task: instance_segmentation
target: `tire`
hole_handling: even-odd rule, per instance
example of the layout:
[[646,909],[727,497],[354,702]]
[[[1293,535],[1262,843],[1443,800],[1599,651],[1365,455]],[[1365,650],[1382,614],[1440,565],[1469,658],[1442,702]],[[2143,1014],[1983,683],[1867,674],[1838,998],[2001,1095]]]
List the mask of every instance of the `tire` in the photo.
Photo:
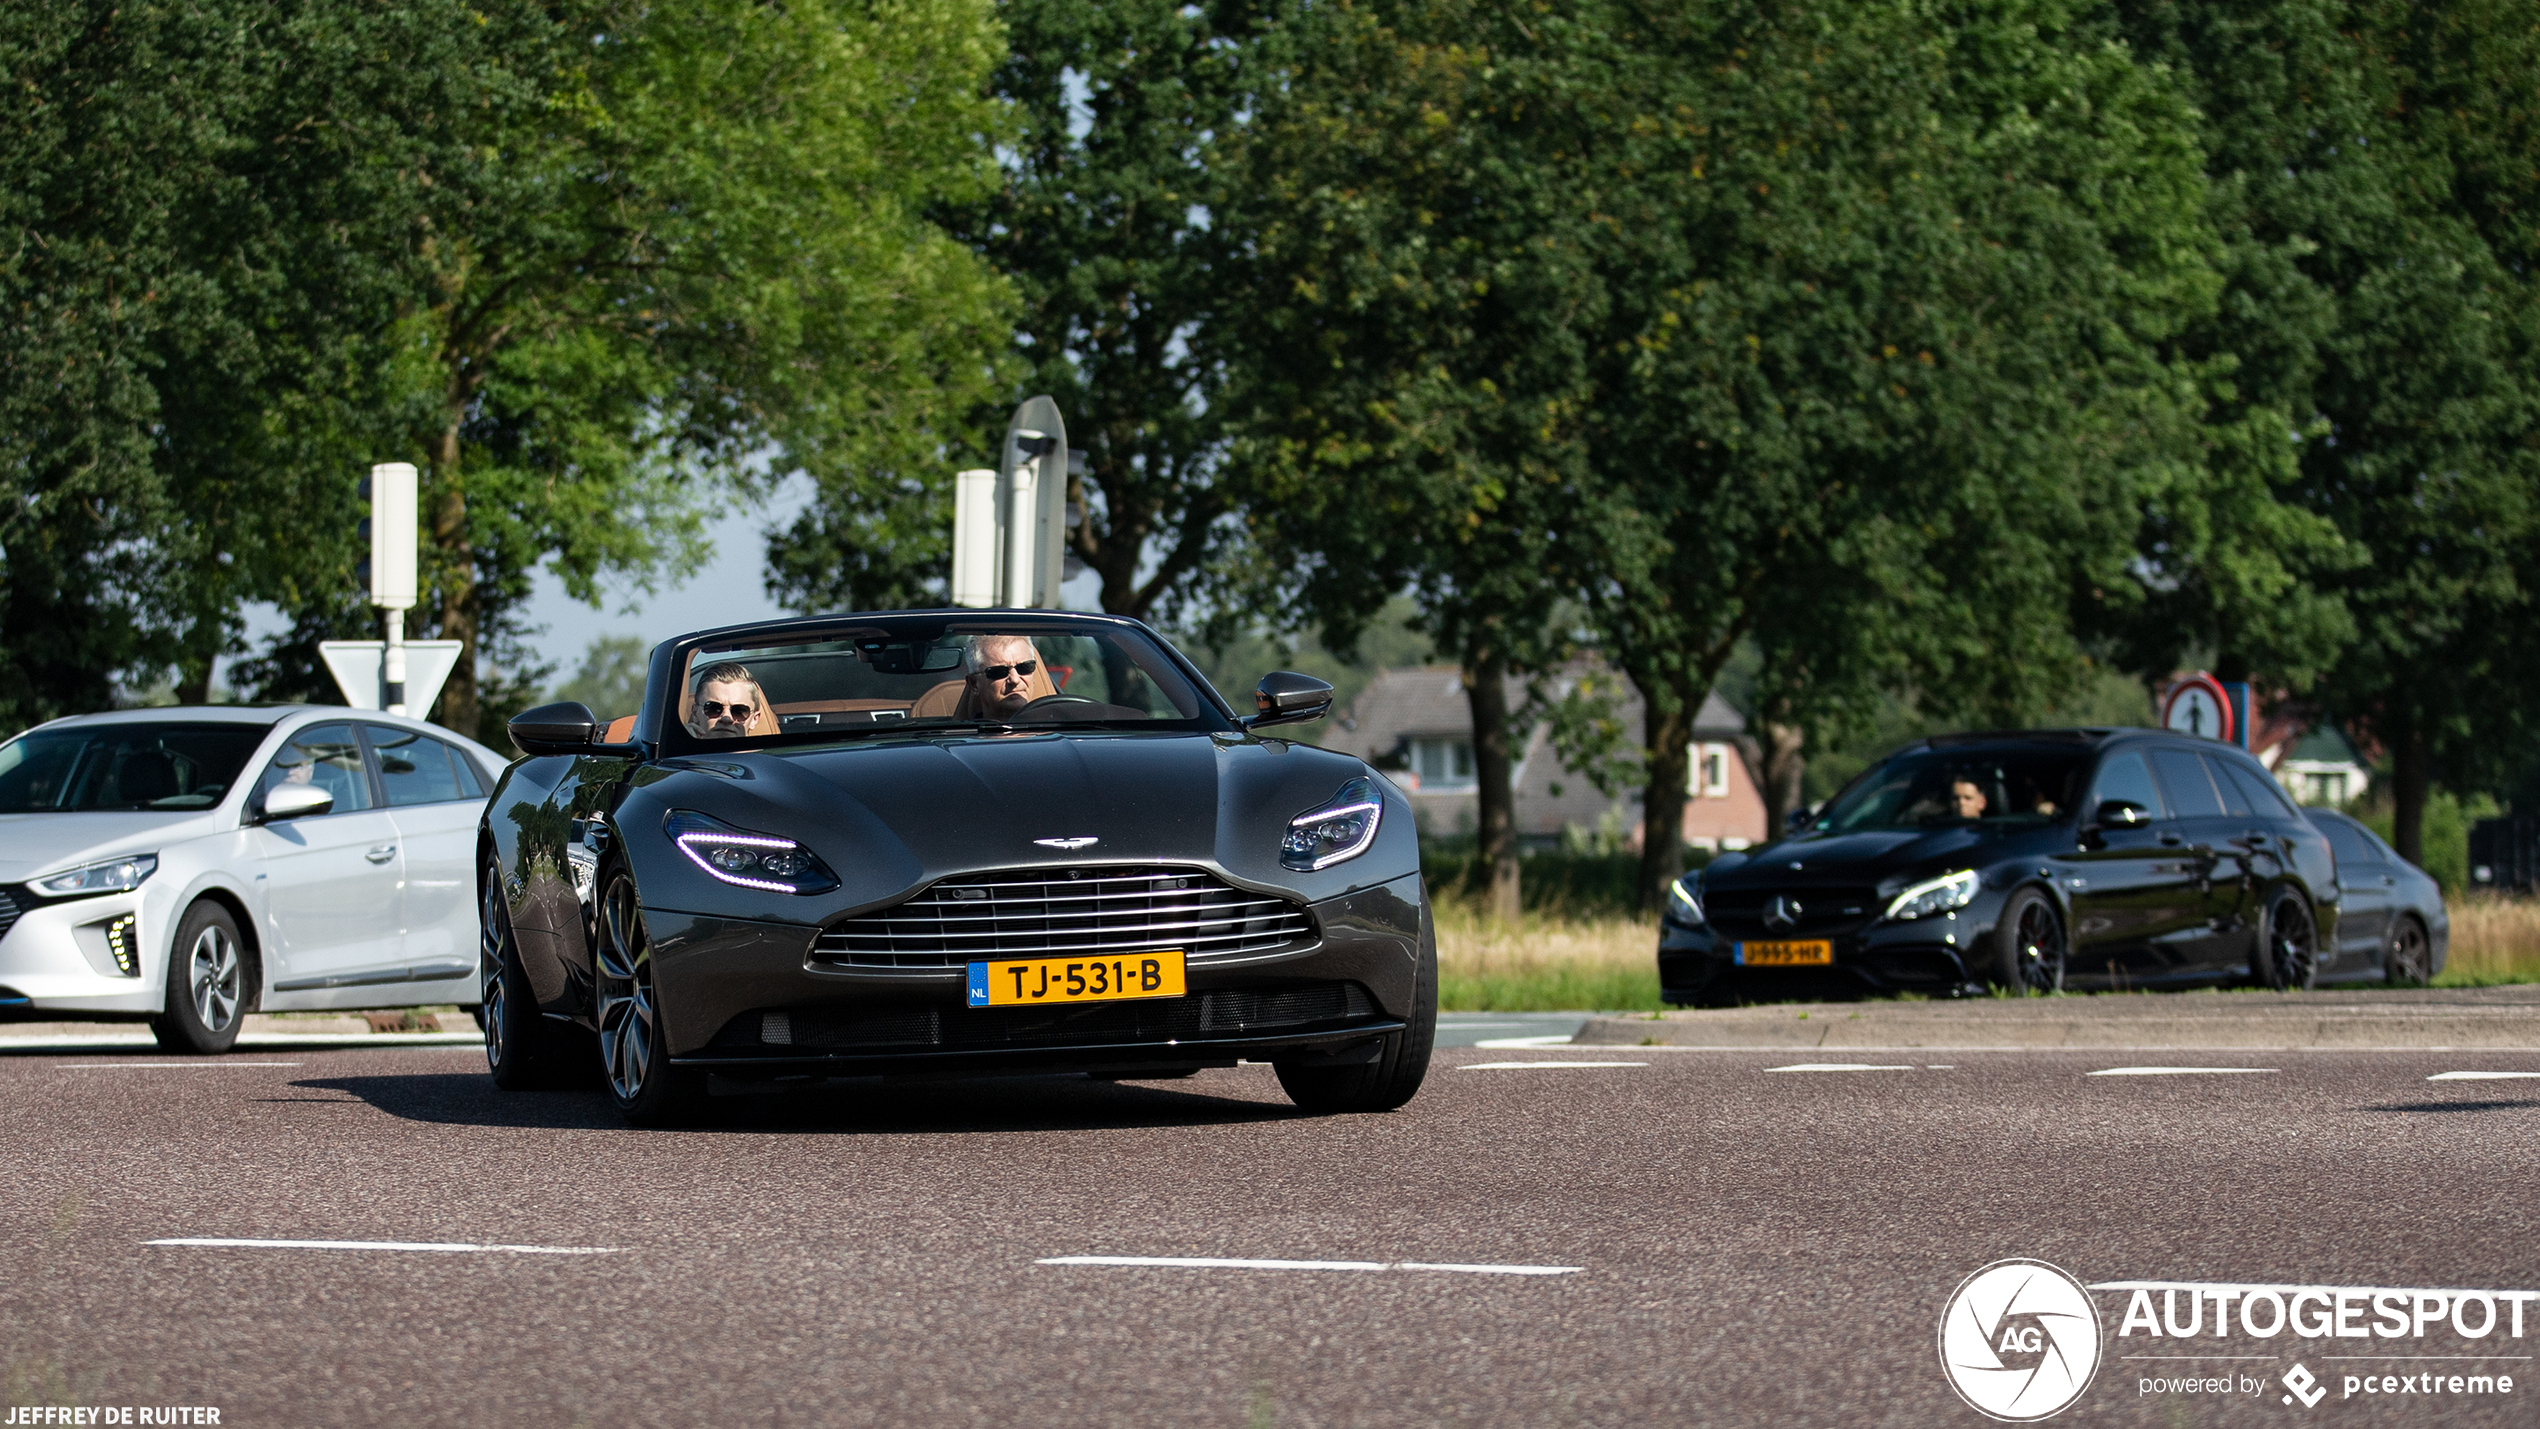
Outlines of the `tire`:
[[2017,890],[2006,904],[1990,936],[1990,974],[1995,986],[2012,997],[2053,995],[2063,990],[2069,950],[2063,919],[2052,901],[2042,890],[2032,887]]
[[236,1042],[252,992],[244,948],[235,920],[227,908],[208,899],[192,904],[181,920],[171,946],[164,1011],[150,1023],[159,1046],[170,1053],[214,1056],[228,1051]]
[[595,955],[601,1068],[613,1103],[631,1126],[652,1127],[687,1125],[703,1119],[708,1108],[704,1072],[671,1064],[654,978],[654,962],[637,889],[632,877],[621,869],[607,877],[600,905]]
[[1409,1102],[1421,1087],[1431,1058],[1436,1024],[1439,973],[1433,926],[1424,900],[1421,915],[1419,957],[1412,1013],[1403,1031],[1385,1035],[1377,1057],[1371,1062],[1339,1066],[1305,1065],[1274,1059],[1274,1068],[1282,1088],[1302,1111],[1320,1114],[1393,1111]]
[[2297,887],[2282,884],[2268,897],[2258,928],[2251,969],[2260,983],[2276,991],[2307,990],[2314,985],[2319,971],[2318,924],[2310,902]]
[[577,1026],[543,1016],[520,961],[498,865],[489,857],[480,880],[480,1003],[474,1014],[485,1035],[488,1070],[496,1086],[506,1091],[550,1090],[589,1086],[597,1060],[589,1034]]
[[2389,937],[2385,944],[2385,979],[2392,986],[2419,987],[2427,984],[2433,975],[2431,940],[2424,925],[2412,915],[2404,915],[2394,920]]

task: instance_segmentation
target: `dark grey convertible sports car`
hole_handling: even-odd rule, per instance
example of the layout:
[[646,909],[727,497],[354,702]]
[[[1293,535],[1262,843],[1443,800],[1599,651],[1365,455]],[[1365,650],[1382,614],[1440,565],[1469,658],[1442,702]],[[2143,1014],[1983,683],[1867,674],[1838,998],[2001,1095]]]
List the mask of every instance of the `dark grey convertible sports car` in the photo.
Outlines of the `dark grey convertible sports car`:
[[1389,1110],[1416,1093],[1429,1061],[1437,992],[1436,956],[1413,823],[1400,792],[1358,760],[1261,732],[1326,712],[1331,688],[1301,675],[1272,674],[1255,694],[1259,712],[1238,718],[1182,655],[1136,621],[1095,615],[965,610],[824,617],[703,631],[655,647],[641,714],[604,728],[578,703],[532,709],[509,726],[524,751],[492,796],[480,843],[484,1003],[490,1070],[503,1088],[560,1085],[601,1071],[620,1110],[638,1125],[686,1121],[705,1111],[710,1077],[750,1080],[1071,1069],[1114,1078],[1171,1077],[1244,1059],[1272,1062],[1287,1093],[1309,1111]]

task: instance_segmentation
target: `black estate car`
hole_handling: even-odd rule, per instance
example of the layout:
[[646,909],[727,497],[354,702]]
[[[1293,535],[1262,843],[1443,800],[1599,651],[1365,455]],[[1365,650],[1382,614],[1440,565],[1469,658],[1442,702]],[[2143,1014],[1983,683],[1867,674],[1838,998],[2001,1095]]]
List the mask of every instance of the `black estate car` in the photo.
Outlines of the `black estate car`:
[[2323,950],[2335,947],[2339,895],[2332,847],[2256,761],[2232,746],[2149,729],[2081,729],[1949,735],[1915,742],[1869,768],[1783,839],[1716,859],[1669,890],[1658,956],[1664,997],[1679,1004],[1868,991],[2046,993],[2064,988],[2154,987],[2249,979],[2279,988],[2309,987],[2324,971]]
[[523,750],[492,796],[479,841],[483,1006],[490,1071],[505,1089],[600,1080],[636,1124],[686,1121],[705,1111],[710,1077],[747,1081],[1068,1070],[1115,1078],[1172,1077],[1245,1059],[1270,1063],[1293,1100],[1312,1111],[1384,1110],[1407,1102],[1425,1077],[1435,1018],[1438,966],[1413,821],[1399,791],[1356,758],[1275,737],[1269,727],[1322,715],[1331,687],[1288,672],[1264,678],[1252,714],[1237,716],[1182,655],[1135,620],[1057,612],[960,610],[821,617],[712,630],[665,641],[653,650],[641,713],[605,728],[580,704],[542,706],[509,725]]

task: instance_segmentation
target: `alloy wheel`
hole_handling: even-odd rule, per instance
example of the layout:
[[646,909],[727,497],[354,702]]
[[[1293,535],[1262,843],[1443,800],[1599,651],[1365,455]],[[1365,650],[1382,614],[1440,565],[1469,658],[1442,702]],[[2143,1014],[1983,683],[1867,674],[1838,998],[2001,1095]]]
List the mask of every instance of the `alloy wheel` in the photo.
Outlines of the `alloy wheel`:
[[2050,906],[2041,898],[2028,900],[2021,909],[2016,929],[2018,969],[2024,990],[2032,994],[2045,994],[2058,991],[2062,985],[2066,952],[2062,927]]
[[2279,899],[2270,911],[2267,921],[2268,949],[2274,986],[2284,989],[2308,987],[2316,973],[2316,927],[2306,901],[2298,896],[2289,895]]
[[198,1021],[205,1031],[216,1034],[227,1029],[236,1016],[240,998],[241,967],[235,943],[219,925],[205,925],[194,940],[189,956],[189,986]]
[[2389,982],[2405,985],[2421,985],[2430,980],[2430,942],[2425,929],[2411,918],[2403,918],[2395,929],[2386,959],[2386,977]]
[[657,1012],[651,980],[650,948],[632,881],[621,876],[610,884],[601,909],[598,949],[599,1034],[603,1063],[612,1091],[620,1101],[632,1101],[642,1094],[652,1071],[653,1035]]
[[503,972],[509,934],[508,911],[501,893],[499,869],[489,868],[485,879],[480,912],[480,1006],[488,1066],[500,1068],[507,1050],[505,1043],[506,981]]

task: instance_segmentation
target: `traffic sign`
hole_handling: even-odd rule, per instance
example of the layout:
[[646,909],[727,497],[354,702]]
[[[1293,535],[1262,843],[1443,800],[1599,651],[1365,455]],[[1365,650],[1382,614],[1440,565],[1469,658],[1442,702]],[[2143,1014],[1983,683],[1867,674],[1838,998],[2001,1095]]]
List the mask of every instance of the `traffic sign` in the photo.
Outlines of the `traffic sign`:
[[2175,681],[2165,697],[2162,712],[2162,725],[2171,731],[2227,742],[2234,741],[2235,731],[2233,702],[2224,686],[2210,674],[2200,671]]

